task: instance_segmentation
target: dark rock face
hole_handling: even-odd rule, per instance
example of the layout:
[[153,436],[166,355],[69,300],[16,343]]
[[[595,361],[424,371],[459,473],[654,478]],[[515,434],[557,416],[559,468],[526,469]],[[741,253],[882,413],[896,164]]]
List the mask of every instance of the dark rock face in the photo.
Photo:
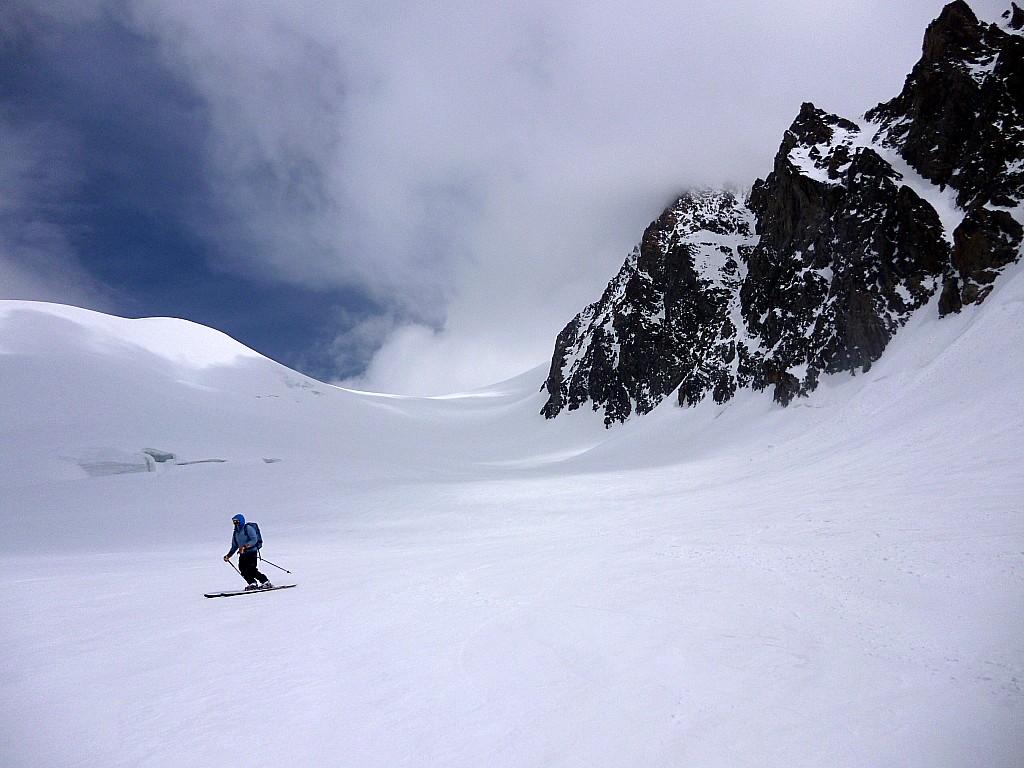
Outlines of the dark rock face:
[[605,411],[606,424],[623,420],[633,413],[646,413],[677,389],[686,402],[697,402],[710,392],[720,402],[732,396],[738,386],[737,329],[732,313],[736,308],[737,289],[742,279],[741,265],[755,240],[752,215],[732,192],[706,192],[686,194],[649,226],[640,243],[598,302],[587,307],[559,335],[547,385],[550,398],[543,411],[549,417],[591,401]]
[[922,58],[913,68],[900,95],[868,112],[866,118],[879,126],[877,138],[883,145],[897,149],[915,170],[934,183],[957,189],[957,205],[966,210],[989,203],[1000,206],[1014,206],[1021,199],[1024,177],[1024,37],[990,25],[980,24],[967,4],[959,0],[947,6],[926,31]]
[[[959,311],[963,304],[979,303],[992,291],[993,285],[1002,268],[1020,258],[1020,247],[1024,234],[1024,227],[1005,210],[993,210],[979,207],[970,211],[954,232],[953,265],[957,273],[947,281],[951,287],[948,300],[953,304],[942,303],[939,310],[943,314]],[[948,296],[944,290],[943,299]]]
[[1004,19],[1008,19],[1008,28],[1017,31],[1024,30],[1024,9],[1018,7],[1016,3],[1011,3],[1011,10],[1003,14]]
[[1024,210],[1024,12],[1014,4],[1005,29],[980,23],[965,2],[950,3],[926,32],[922,55],[898,97],[871,110],[859,124],[804,104],[782,142],[770,175],[756,182],[746,200],[730,192],[703,191],[683,195],[653,223],[602,297],[568,324],[558,338],[546,387],[549,398],[542,412],[550,418],[589,402],[611,424],[651,410],[675,391],[681,405],[695,405],[709,396],[721,404],[742,388],[771,389],[782,405],[813,391],[821,374],[868,369],[881,355],[898,329],[937,294],[940,315],[983,301],[1003,267],[1021,258]]
[[[814,388],[819,374],[867,368],[880,357],[892,336],[909,315],[931,298],[950,258],[937,212],[902,181],[900,174],[872,148],[860,145],[864,139],[858,126],[805,104],[782,144],[771,175],[755,184],[748,204],[757,217],[760,240],[749,258],[748,277],[741,289],[742,312],[752,337],[757,337],[764,352],[751,352],[766,373],[765,383],[775,383],[775,398],[783,403]],[[783,372],[804,367],[803,376],[782,377]]]
[[[1014,3],[1006,29],[980,23],[964,1],[950,3],[926,31],[922,59],[915,65],[900,95],[868,112],[866,118],[878,125],[877,141],[898,151],[916,171],[936,184],[956,190],[956,204],[968,213],[953,238],[958,255],[944,287],[940,313],[958,312],[962,305],[981,302],[989,293],[998,268],[1015,259],[1010,253],[1020,244],[1019,225],[1003,216],[992,215],[991,208],[1015,208],[1024,197],[1024,37],[1019,34],[1024,24],[1024,12]],[[978,267],[978,258],[991,266]]]

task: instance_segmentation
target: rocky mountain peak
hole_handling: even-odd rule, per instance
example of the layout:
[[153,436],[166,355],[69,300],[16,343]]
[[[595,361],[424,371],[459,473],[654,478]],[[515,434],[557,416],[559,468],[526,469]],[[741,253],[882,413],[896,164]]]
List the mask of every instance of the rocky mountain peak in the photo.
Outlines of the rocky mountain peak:
[[868,370],[911,314],[937,304],[940,316],[983,301],[1006,264],[1020,259],[1024,226],[1024,36],[1013,31],[1024,26],[1024,15],[1015,4],[1005,29],[981,23],[965,1],[948,4],[925,33],[921,58],[907,78],[901,93],[854,122],[804,102],[782,140],[770,174],[754,183],[748,196],[704,189],[682,195],[652,223],[600,300],[582,311],[559,335],[545,387],[549,397],[542,413],[550,418],[588,403],[611,424],[648,411],[674,394],[681,405],[694,405],[709,397],[723,403],[742,388],[769,389],[782,405],[814,391],[821,375]]
[[878,127],[876,138],[885,146],[894,148],[925,178],[941,186],[951,186],[958,191],[957,204],[965,209],[991,202],[1003,206],[1017,205],[1024,187],[1024,168],[1020,167],[1024,109],[1024,39],[995,26],[980,23],[966,4],[959,0],[947,6],[925,34],[922,57],[907,78],[902,92],[895,98],[874,108],[865,116]]
[[962,0],[957,0],[945,6],[938,17],[928,26],[924,37],[922,62],[928,65],[934,65],[949,57],[963,58],[970,56],[972,52],[977,50],[982,42],[982,34],[978,19],[968,4]]
[[738,287],[744,276],[744,261],[756,239],[753,217],[739,193],[726,190],[693,190],[682,195],[647,228],[640,243],[611,282],[599,301],[586,308],[560,333],[546,386],[550,397],[542,413],[551,418],[565,409],[573,410],[588,402],[604,411],[607,425],[648,411],[678,389],[683,400],[697,402],[709,393],[722,402],[732,396],[744,375],[738,372]]
[[817,108],[809,102],[803,104],[791,127],[786,131],[776,158],[775,172],[781,172],[780,163],[788,163],[793,169],[808,169],[812,167],[826,175],[821,179],[835,184],[840,180],[842,172],[848,167],[851,160],[851,143],[861,131],[860,125]]
[[1014,31],[1024,31],[1024,9],[1020,8],[1016,3],[1011,3],[1011,9],[1003,13],[1003,18],[1007,20],[1007,29]]

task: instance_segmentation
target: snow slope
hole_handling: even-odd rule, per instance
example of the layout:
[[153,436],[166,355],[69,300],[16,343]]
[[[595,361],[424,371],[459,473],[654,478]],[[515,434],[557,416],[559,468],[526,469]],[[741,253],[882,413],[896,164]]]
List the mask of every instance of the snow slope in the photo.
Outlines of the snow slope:
[[[3,572],[0,761],[3,766],[654,766],[1020,766],[1024,760],[1024,519],[1024,396],[1024,269],[1013,267],[982,307],[939,321],[933,307],[916,315],[868,374],[827,378],[812,396],[783,409],[755,393],[685,411],[670,404],[608,431],[597,414],[576,412],[550,422],[540,419],[542,370],[466,396],[428,399],[379,396],[329,387],[287,370],[213,331],[177,320],[125,320],[55,305],[0,301],[0,565]],[[223,561],[235,511],[261,522],[268,557],[294,574],[264,567],[271,579],[299,581],[298,590],[206,601],[201,592],[241,583]]]

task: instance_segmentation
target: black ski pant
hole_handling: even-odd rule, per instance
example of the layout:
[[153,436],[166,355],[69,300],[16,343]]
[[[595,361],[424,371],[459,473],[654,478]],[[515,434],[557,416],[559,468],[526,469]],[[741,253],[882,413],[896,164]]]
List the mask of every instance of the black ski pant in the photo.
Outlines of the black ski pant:
[[247,552],[239,553],[239,571],[248,584],[252,584],[257,581],[262,584],[268,581],[267,577],[258,570],[257,563],[257,552]]

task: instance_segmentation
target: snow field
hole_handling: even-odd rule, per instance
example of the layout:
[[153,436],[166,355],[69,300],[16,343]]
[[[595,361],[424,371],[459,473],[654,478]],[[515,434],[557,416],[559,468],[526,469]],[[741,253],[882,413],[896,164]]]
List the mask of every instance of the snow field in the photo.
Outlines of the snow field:
[[[1,403],[0,564],[7,589],[0,617],[0,682],[8,702],[0,722],[0,762],[5,766],[445,766],[1018,766],[1024,753],[1024,632],[1023,409],[1024,273],[1015,267],[980,310],[939,321],[927,310],[916,316],[870,373],[827,379],[811,397],[783,410],[761,394],[684,411],[670,404],[610,431],[591,413],[543,422],[538,374],[469,396],[428,400],[363,395],[324,387],[258,358],[201,368],[156,361],[135,347],[99,354],[24,305],[15,309],[34,340],[10,352],[25,335],[7,334],[0,370],[19,400]],[[298,581],[295,590],[207,601],[201,593],[242,583],[222,560],[237,510],[262,524],[268,557],[294,574],[263,567],[274,582]],[[121,450],[164,448],[184,459],[221,458],[225,463],[162,467],[154,472],[90,478],[72,459],[89,445]],[[91,335],[103,329],[70,312]]]
[[[834,493],[792,514],[793,497],[751,503],[749,474],[721,497],[702,480],[686,484],[657,471],[638,477],[604,476],[573,484],[545,505],[546,489],[517,483],[416,492],[415,509],[401,510],[399,498],[364,498],[381,516],[361,513],[332,536],[277,543],[271,559],[294,570],[298,590],[209,601],[200,592],[239,582],[214,548],[175,553],[24,557],[5,561],[12,596],[4,629],[15,664],[5,668],[4,688],[18,693],[14,765],[129,765],[232,764],[241,727],[265,764],[454,765],[777,765],[1011,765],[1019,753],[1021,556],[1006,545],[1014,521],[991,511],[979,515],[967,540],[958,513],[921,527],[917,488],[894,498],[884,487],[867,494]],[[600,499],[617,514],[585,508]],[[273,580],[293,578],[265,566]]]

